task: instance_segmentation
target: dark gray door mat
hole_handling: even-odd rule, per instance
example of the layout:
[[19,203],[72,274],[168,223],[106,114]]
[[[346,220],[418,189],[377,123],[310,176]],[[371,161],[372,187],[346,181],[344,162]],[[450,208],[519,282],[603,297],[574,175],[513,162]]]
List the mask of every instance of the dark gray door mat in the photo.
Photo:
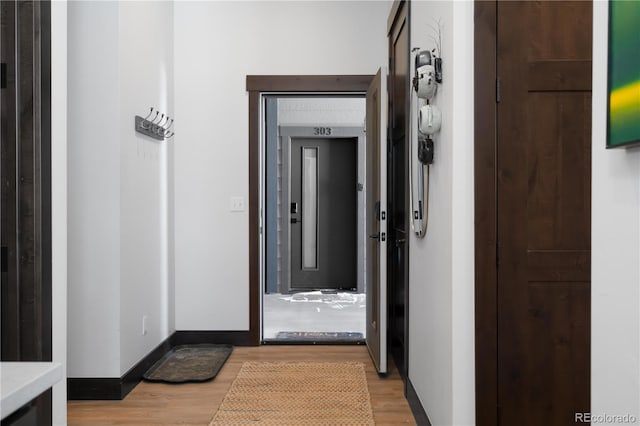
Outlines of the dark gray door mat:
[[301,332],[281,331],[276,334],[276,340],[280,340],[304,342],[348,342],[364,340],[363,334],[359,332]]
[[170,351],[161,359],[152,366],[143,376],[144,380],[155,382],[176,383],[203,382],[213,379],[218,373],[232,352],[233,348],[231,345],[195,344],[197,345],[183,345],[177,346]]

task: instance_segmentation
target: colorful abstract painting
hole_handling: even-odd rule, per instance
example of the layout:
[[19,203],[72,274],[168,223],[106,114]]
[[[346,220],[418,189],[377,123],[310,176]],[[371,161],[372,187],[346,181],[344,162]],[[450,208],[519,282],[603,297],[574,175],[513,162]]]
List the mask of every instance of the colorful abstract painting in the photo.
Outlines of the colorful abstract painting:
[[609,4],[609,52],[608,75],[608,130],[607,147],[611,148],[640,143],[640,1],[612,0]]

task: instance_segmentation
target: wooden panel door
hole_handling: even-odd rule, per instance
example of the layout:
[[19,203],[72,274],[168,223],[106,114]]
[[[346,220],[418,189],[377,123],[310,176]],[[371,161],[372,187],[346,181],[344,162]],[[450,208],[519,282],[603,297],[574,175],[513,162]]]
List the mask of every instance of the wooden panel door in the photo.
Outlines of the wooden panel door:
[[575,413],[590,411],[590,293],[591,83],[592,3],[572,2],[498,2],[497,70],[499,81],[497,153],[498,329],[498,395],[499,425],[575,425]]

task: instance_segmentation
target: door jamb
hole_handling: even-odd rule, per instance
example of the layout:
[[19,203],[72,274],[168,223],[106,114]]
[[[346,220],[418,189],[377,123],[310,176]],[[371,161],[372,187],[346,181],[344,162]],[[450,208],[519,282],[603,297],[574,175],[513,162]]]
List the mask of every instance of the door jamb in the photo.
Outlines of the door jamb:
[[260,103],[262,93],[273,92],[283,93],[312,92],[345,93],[362,92],[366,93],[369,85],[373,79],[374,75],[281,75],[277,76],[249,75],[246,78],[246,89],[248,93],[249,107],[249,135],[248,139],[249,173],[248,218],[249,232],[249,345],[256,346],[260,344],[260,300],[262,292],[260,281],[260,170],[260,117],[262,109]]
[[475,252],[475,363],[476,425],[481,426],[498,424],[498,386],[497,285],[496,255],[497,217],[497,192],[496,188],[497,120],[496,86],[497,78],[497,1],[476,0],[474,15],[474,131]]

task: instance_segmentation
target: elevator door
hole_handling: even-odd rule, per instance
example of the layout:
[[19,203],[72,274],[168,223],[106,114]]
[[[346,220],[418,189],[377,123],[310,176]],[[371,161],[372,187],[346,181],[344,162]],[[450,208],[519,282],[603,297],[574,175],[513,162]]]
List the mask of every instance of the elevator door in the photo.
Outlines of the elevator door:
[[291,142],[290,161],[290,187],[291,191],[290,206],[290,287],[291,291],[308,290],[356,290],[357,284],[357,138],[293,138]]

